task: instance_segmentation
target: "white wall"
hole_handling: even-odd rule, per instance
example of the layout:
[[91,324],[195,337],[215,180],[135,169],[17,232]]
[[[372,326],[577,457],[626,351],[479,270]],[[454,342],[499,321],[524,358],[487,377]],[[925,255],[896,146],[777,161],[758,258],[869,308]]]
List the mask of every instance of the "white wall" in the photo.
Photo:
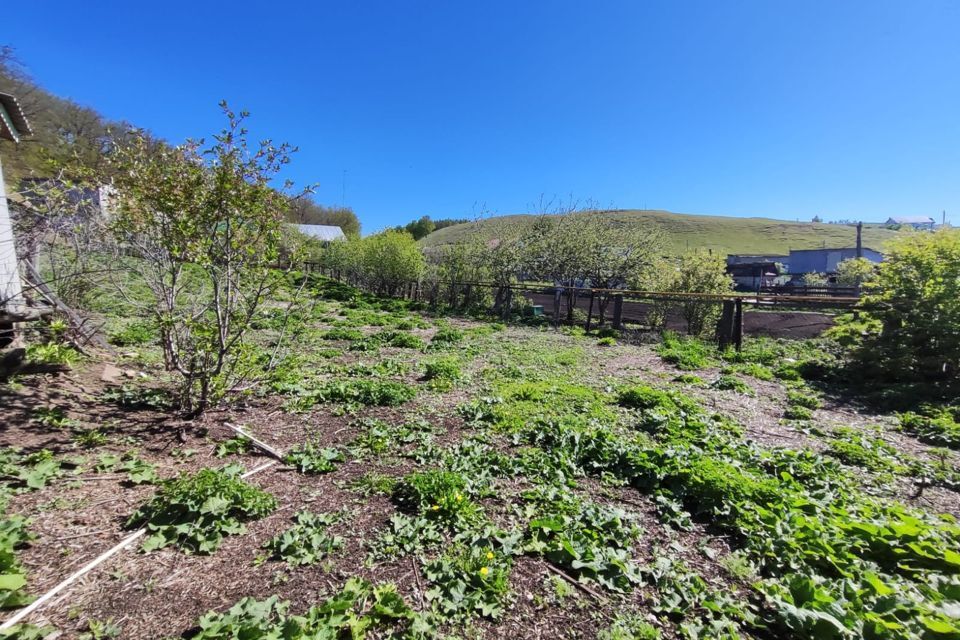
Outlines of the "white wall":
[[15,307],[23,304],[21,283],[12,227],[9,212],[2,169],[2,163],[0,163],[0,309],[4,306]]

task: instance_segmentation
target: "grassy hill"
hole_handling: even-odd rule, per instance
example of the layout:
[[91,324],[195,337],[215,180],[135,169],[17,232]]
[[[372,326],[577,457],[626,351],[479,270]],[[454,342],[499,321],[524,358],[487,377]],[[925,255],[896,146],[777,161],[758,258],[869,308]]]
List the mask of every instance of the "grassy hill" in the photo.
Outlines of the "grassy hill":
[[[616,210],[603,213],[617,223],[627,225],[652,225],[660,228],[667,238],[668,250],[674,253],[681,253],[689,249],[709,249],[722,254],[734,253],[785,254],[791,249],[856,246],[856,229],[851,226],[786,221],[763,218],[744,218],[683,214],[654,210]],[[493,238],[503,234],[505,229],[522,224],[532,219],[532,215],[509,215],[443,228],[423,238],[420,242],[427,247],[456,243],[467,236],[476,225]],[[898,232],[876,225],[864,225],[864,246],[880,250],[886,241]]]

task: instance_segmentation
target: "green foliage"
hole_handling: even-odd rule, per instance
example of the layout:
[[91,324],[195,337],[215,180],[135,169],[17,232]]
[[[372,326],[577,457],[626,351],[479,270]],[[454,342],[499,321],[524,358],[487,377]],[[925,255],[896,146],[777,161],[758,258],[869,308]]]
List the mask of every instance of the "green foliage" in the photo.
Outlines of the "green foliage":
[[502,614],[509,590],[510,558],[489,548],[479,547],[455,547],[424,566],[424,572],[431,585],[425,595],[437,611],[445,617],[461,618],[476,615],[496,619]]
[[598,346],[616,346],[616,339],[613,337],[606,337],[598,339],[597,343]]
[[403,331],[397,331],[393,332],[389,332],[384,336],[386,344],[393,347],[422,350],[426,347],[426,343],[417,335]]
[[407,402],[415,396],[417,389],[400,382],[385,380],[362,380],[331,381],[319,390],[315,397],[324,402],[353,402],[365,405],[384,406],[398,406]]
[[270,551],[272,559],[282,560],[293,566],[316,564],[325,557],[343,546],[342,538],[328,534],[326,529],[340,519],[337,514],[316,514],[301,510],[294,518],[294,525],[264,544],[264,548]]
[[939,446],[944,446],[954,449],[960,449],[960,423],[956,420],[960,411],[930,408],[926,408],[923,413],[906,412],[899,415],[900,426],[903,431],[918,438],[922,441]]
[[[731,292],[733,288],[733,279],[726,271],[726,260],[719,254],[713,255],[703,251],[687,252],[673,261],[665,261],[657,274],[660,291],[690,293],[721,294]],[[720,313],[720,306],[718,302],[690,298],[674,304],[679,307],[680,315],[686,321],[688,335],[699,336],[712,330]]]
[[337,328],[329,329],[321,334],[321,337],[325,340],[334,340],[357,341],[364,339],[364,333],[357,329],[341,328]]
[[218,458],[223,458],[229,455],[242,455],[252,451],[253,447],[252,441],[246,437],[238,435],[227,440],[219,442],[215,450],[215,456]]
[[263,517],[276,509],[276,501],[273,496],[245,482],[239,476],[242,469],[238,466],[229,466],[219,470],[203,469],[191,475],[185,474],[162,483],[155,496],[135,512],[127,521],[127,527],[146,526],[149,535],[142,546],[146,552],[174,544],[187,553],[209,554],[216,551],[225,535],[243,534],[246,530],[245,521]]
[[430,548],[440,545],[444,540],[443,533],[437,523],[423,516],[413,516],[399,513],[391,516],[389,526],[371,545],[374,558],[390,558],[412,553],[420,553]]
[[682,370],[696,370],[705,368],[713,364],[714,349],[694,337],[681,337],[672,332],[664,332],[662,343],[656,347],[656,351],[665,362],[672,364]]
[[430,383],[431,388],[441,390],[449,389],[452,385],[460,380],[463,376],[460,365],[460,360],[455,357],[442,357],[424,362],[424,375],[423,379]]
[[422,515],[430,521],[437,522],[455,529],[460,529],[476,524],[482,520],[482,512],[478,505],[471,500],[467,492],[467,482],[461,474],[452,472],[435,470],[410,474],[398,483],[393,493],[393,499],[401,510]]
[[787,400],[789,405],[804,407],[808,409],[815,410],[821,408],[822,403],[818,396],[809,388],[805,388],[802,390],[787,390]]
[[834,430],[833,435],[828,444],[828,454],[846,464],[857,466],[876,472],[888,472],[897,470],[900,466],[897,462],[897,450],[884,442],[881,438],[873,437],[857,429],[841,427]]
[[203,139],[188,141],[179,146],[159,145],[142,131],[131,131],[123,143],[115,146],[91,181],[112,184],[117,187],[111,200],[110,226],[115,241],[131,250],[120,254],[118,268],[135,274],[147,284],[148,297],[137,315],[155,318],[166,366],[179,380],[178,406],[186,413],[197,415],[216,403],[252,374],[245,362],[250,347],[246,335],[271,289],[280,285],[281,275],[273,268],[280,256],[284,213],[288,205],[287,186],[278,178],[294,150],[289,144],[275,145],[268,139],[252,143],[245,122],[247,112],[235,113],[221,103],[227,126],[207,144]]
[[639,581],[638,569],[632,559],[631,544],[640,536],[640,530],[622,510],[583,502],[569,492],[549,489],[528,494],[526,498],[532,502],[528,511],[534,518],[528,523],[525,550],[543,555],[546,559],[568,571],[582,580],[592,580],[614,591],[628,591]]
[[597,637],[598,640],[660,640],[661,635],[659,630],[638,616],[634,615],[622,615],[617,617],[609,627],[600,631]]
[[168,410],[172,404],[171,396],[165,389],[150,388],[129,384],[125,384],[120,387],[110,387],[101,394],[100,399],[104,402],[114,404],[125,409],[146,409],[160,411]]
[[789,405],[784,412],[784,418],[788,420],[803,421],[812,419],[813,415],[812,411],[807,407],[799,405]]
[[368,636],[409,640],[423,640],[434,636],[428,620],[415,612],[406,604],[394,585],[387,583],[376,586],[357,578],[350,578],[341,592],[319,605],[311,607],[301,617],[289,614],[289,603],[274,596],[262,601],[244,598],[224,613],[209,612],[199,619],[199,631],[189,636],[194,640],[218,640],[266,638],[289,640],[303,640],[353,638],[359,640]]
[[52,406],[34,408],[31,413],[31,421],[42,426],[58,429],[77,426],[78,422],[69,418],[63,408]]
[[127,473],[127,482],[134,485],[159,483],[159,478],[156,471],[156,466],[141,459],[133,452],[128,452],[120,456],[109,454],[104,454],[100,456],[93,470],[100,472]]
[[50,342],[39,344],[31,344],[26,347],[26,359],[28,363],[43,365],[72,365],[80,360],[80,353],[70,346],[56,342]]
[[897,381],[956,382],[960,377],[960,335],[954,330],[960,323],[960,232],[955,229],[945,229],[932,233],[911,233],[900,235],[887,246],[883,262],[878,266],[876,280],[867,285],[863,305],[882,325],[882,331],[865,338],[855,353],[861,375]]
[[120,328],[111,332],[109,336],[109,342],[114,345],[122,347],[146,345],[155,343],[158,338],[158,332],[155,324],[150,322],[140,321],[135,321],[124,325]]
[[837,284],[849,287],[858,286],[870,282],[875,278],[877,269],[877,264],[872,261],[865,258],[849,258],[838,263],[836,270]]
[[20,449],[14,448],[0,449],[0,474],[8,485],[25,491],[41,489],[61,473],[61,465],[54,457],[51,451],[44,449],[28,455],[23,455]]
[[297,469],[301,473],[316,474],[332,472],[335,468],[335,463],[343,462],[343,455],[338,449],[330,447],[320,447],[311,442],[307,442],[298,447],[291,450],[284,456],[284,462]]
[[433,348],[441,348],[453,345],[462,341],[464,337],[464,333],[460,330],[450,327],[441,327],[431,338],[430,346]]
[[724,390],[730,390],[745,395],[753,395],[753,391],[749,385],[742,380],[732,375],[725,374],[721,374],[710,386],[715,389]]
[[[19,515],[9,515],[5,513],[7,499],[6,495],[0,495],[0,609],[15,608],[29,603],[33,598],[22,591],[26,584],[26,577],[25,572],[16,558],[15,552],[25,546],[34,536],[27,531],[29,521]],[[5,467],[2,474],[7,475]]]

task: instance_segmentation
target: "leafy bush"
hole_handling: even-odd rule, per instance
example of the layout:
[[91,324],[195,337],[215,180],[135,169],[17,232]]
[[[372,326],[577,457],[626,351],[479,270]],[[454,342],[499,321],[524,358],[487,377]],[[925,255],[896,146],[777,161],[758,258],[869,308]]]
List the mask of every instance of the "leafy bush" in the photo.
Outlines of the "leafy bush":
[[790,405],[784,412],[784,418],[788,420],[802,421],[812,419],[813,415],[812,411],[806,407],[798,405]]
[[463,331],[450,327],[441,327],[433,336],[430,343],[431,347],[438,348],[452,345],[461,342],[464,337]]
[[498,618],[502,613],[509,590],[510,558],[484,547],[456,547],[424,566],[424,572],[431,585],[425,594],[435,609],[446,617],[465,617],[478,614],[490,618]]
[[365,405],[386,406],[398,406],[412,399],[416,394],[415,388],[400,382],[385,380],[378,380],[360,379],[362,380],[330,381],[315,394],[316,398],[324,402],[354,402]]
[[623,511],[590,503],[584,503],[570,493],[547,490],[526,496],[538,504],[537,517],[529,522],[524,549],[529,552],[541,554],[549,561],[565,569],[582,580],[592,580],[612,590],[627,591],[640,581],[639,571],[632,559],[631,544],[641,533]]
[[395,347],[420,350],[424,349],[426,345],[422,338],[414,334],[403,331],[395,331],[385,336],[387,345]]
[[422,516],[413,516],[400,513],[391,516],[389,526],[371,546],[374,558],[389,558],[412,553],[419,553],[429,548],[438,546],[445,540],[442,532],[436,523]]
[[601,338],[597,341],[597,346],[616,346],[616,338],[608,336]]
[[753,395],[753,391],[748,384],[733,375],[721,374],[710,386],[716,389],[723,390],[729,390],[746,395]]
[[428,520],[442,523],[454,528],[461,528],[479,522],[482,518],[481,509],[467,496],[467,482],[461,474],[435,470],[409,474],[394,489],[393,498],[399,508],[407,512],[423,514]]
[[459,359],[452,357],[445,357],[428,361],[424,363],[424,380],[430,382],[432,388],[443,390],[448,389],[456,382],[462,378],[462,374]]
[[684,338],[678,336],[672,332],[664,332],[662,343],[656,347],[656,351],[664,361],[682,370],[694,370],[706,368],[712,364],[714,349],[693,336]]
[[639,409],[662,409],[670,411],[676,410],[677,406],[669,392],[655,389],[649,386],[641,385],[626,389],[620,392],[618,396],[618,403],[622,406]]
[[939,446],[944,446],[955,449],[960,449],[960,425],[951,411],[928,409],[925,414],[910,412],[899,414],[900,426],[903,431],[916,437],[922,441]]
[[944,229],[933,233],[916,233],[900,235],[886,244],[884,259],[878,266],[875,280],[865,285],[866,293],[862,302],[872,317],[879,319],[882,325],[880,332],[866,336],[854,353],[859,362],[858,373],[895,381],[925,381],[956,382],[960,376],[960,336],[955,329],[960,323],[960,307],[957,303],[960,293],[960,230]]
[[323,448],[308,442],[288,452],[284,459],[285,463],[295,468],[301,473],[316,474],[332,472],[335,468],[335,462],[343,462],[343,454],[335,448]]
[[808,388],[803,391],[793,390],[787,390],[787,400],[790,405],[804,407],[808,409],[815,410],[821,408],[822,404],[819,398]]
[[127,527],[145,526],[149,534],[143,545],[145,552],[173,545],[188,553],[210,554],[218,548],[224,536],[245,533],[245,521],[263,517],[276,509],[276,501],[273,496],[243,481],[239,476],[242,470],[239,466],[229,466],[219,470],[203,469],[192,475],[183,475],[162,483],[156,495],[127,520]]
[[136,321],[124,325],[124,326],[110,333],[109,338],[109,342],[118,347],[137,346],[151,344],[157,341],[159,336],[155,324],[150,322],[140,321]]
[[229,455],[243,455],[253,450],[253,442],[249,438],[238,435],[218,444],[215,450],[215,456],[218,458],[223,458]]
[[369,631],[376,637],[417,639],[432,636],[430,623],[406,604],[394,585],[388,583],[375,586],[358,578],[350,578],[339,594],[307,610],[303,616],[289,615],[289,601],[280,601],[276,595],[260,602],[250,597],[241,600],[224,613],[209,612],[199,619],[199,630],[190,636],[194,640],[209,640],[274,638],[288,640],[306,640],[346,638],[364,638]]
[[265,543],[263,547],[271,552],[271,558],[284,561],[293,566],[314,564],[344,545],[341,537],[328,535],[326,528],[340,520],[336,514],[314,514],[303,510],[295,516],[293,526]]
[[80,353],[70,346],[55,342],[50,342],[41,344],[31,344],[26,347],[26,359],[28,363],[43,365],[72,365],[79,361],[81,356]]
[[351,341],[359,341],[365,338],[363,332],[357,329],[339,328],[333,328],[322,333],[321,335],[322,339],[332,341],[336,340]]

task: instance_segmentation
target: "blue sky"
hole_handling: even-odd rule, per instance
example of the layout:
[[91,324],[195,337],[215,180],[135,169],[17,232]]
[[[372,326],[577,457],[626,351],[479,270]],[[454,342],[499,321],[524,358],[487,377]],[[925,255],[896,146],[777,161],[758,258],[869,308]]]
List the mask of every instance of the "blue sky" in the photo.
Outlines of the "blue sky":
[[299,183],[319,183],[319,201],[354,206],[368,232],[420,216],[470,217],[482,211],[498,214],[530,212],[541,195],[590,199],[603,206],[807,220],[813,217],[881,220],[890,215],[940,215],[960,224],[960,5],[949,0],[842,0],[482,1],[215,2],[206,0],[150,2],[28,0],[0,28],[0,44],[8,44],[47,89],[148,129],[173,142],[220,129],[219,99],[252,112],[251,129],[257,136],[296,143],[301,149],[288,174]]

